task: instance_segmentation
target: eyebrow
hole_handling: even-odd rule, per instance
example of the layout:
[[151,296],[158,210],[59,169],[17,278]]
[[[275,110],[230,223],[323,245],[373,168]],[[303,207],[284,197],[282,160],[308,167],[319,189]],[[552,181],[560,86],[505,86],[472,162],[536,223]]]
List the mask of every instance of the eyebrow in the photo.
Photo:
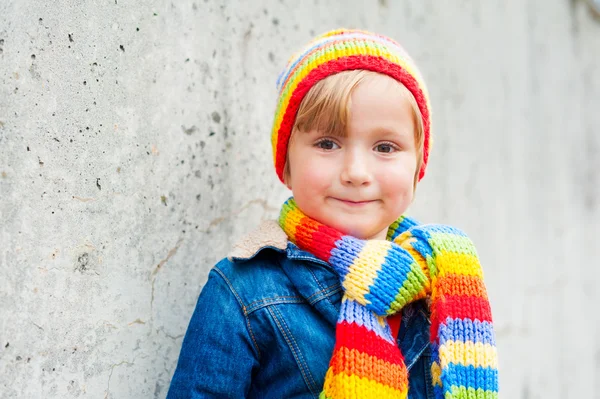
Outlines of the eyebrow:
[[315,129],[314,131],[316,132],[315,136],[318,137],[324,137],[328,136],[335,137],[347,137],[347,134],[345,130],[342,132],[341,133],[341,134],[336,132],[332,132],[320,129]]
[[[411,133],[408,129],[402,128],[394,128],[382,126],[378,126],[368,131],[368,135],[380,136],[391,139],[392,137],[397,139],[401,138],[401,139],[413,137]],[[312,138],[331,137],[347,137],[346,133],[342,135],[332,133],[325,130],[315,129],[310,132],[302,132]]]
[[372,130],[373,134],[375,134],[385,136],[395,136],[395,137],[399,136],[403,137],[410,136],[411,134],[408,129],[403,128],[393,129],[395,128],[382,127],[378,127]]

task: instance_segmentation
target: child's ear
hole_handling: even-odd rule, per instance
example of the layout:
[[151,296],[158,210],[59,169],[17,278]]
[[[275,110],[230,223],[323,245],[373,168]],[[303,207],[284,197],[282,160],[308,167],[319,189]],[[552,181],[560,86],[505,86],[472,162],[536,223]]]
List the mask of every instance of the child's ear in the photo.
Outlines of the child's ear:
[[290,180],[289,173],[286,173],[284,176],[284,183],[289,190],[291,191],[292,189],[291,181]]
[[286,186],[289,190],[292,190],[291,180],[290,176],[289,161],[286,155],[286,162],[284,166],[283,177],[283,181]]

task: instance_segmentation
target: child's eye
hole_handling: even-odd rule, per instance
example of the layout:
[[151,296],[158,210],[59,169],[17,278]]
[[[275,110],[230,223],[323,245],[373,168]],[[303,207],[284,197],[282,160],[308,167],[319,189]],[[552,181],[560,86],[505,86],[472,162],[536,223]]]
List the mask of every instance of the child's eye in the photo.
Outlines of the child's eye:
[[377,152],[386,153],[390,153],[394,151],[398,150],[397,146],[391,143],[380,143],[382,144],[378,144],[375,148]]
[[325,139],[323,139],[316,143],[316,146],[321,149],[326,150],[332,150],[339,147],[336,143],[331,140]]

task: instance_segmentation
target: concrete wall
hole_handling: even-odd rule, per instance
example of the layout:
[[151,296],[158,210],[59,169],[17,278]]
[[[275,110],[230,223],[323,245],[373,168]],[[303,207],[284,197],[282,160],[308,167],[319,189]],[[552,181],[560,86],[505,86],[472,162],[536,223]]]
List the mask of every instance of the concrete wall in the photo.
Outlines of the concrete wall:
[[411,213],[425,221],[453,223],[467,231],[476,242],[484,264],[497,327],[503,398],[600,398],[600,317],[598,312],[600,195],[600,22],[593,19],[583,1],[344,1],[158,1],[2,0],[0,12],[0,398],[164,398],[192,309],[210,268],[225,254],[234,240],[264,219],[274,217],[287,193],[277,180],[270,162],[269,132],[275,100],[275,80],[289,55],[315,34],[338,26],[359,27],[378,31],[400,40],[420,65],[431,91],[436,142],[427,176],[421,185]]

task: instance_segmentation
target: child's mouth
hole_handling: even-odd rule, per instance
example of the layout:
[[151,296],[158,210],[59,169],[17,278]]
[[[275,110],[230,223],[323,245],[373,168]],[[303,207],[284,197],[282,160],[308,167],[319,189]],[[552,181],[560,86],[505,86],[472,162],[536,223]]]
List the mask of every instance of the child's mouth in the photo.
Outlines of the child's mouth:
[[342,199],[338,198],[333,198],[336,200],[349,206],[354,207],[359,207],[364,206],[373,202],[375,201],[355,201]]

